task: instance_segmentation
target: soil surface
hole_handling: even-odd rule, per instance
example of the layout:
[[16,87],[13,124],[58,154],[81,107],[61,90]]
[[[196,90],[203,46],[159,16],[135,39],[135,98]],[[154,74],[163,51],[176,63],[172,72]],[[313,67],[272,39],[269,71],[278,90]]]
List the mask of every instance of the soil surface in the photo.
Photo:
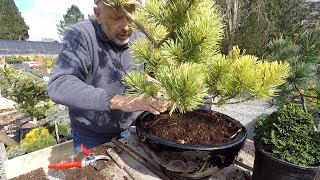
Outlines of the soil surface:
[[[46,175],[42,168],[27,173],[11,179],[9,180],[42,180],[53,179],[58,180],[56,179],[63,180],[113,180],[115,179],[128,180],[132,179],[127,176],[115,177],[105,172],[110,168],[114,168],[114,166],[118,166],[111,160],[97,160],[94,166],[88,166],[81,168],[58,169],[50,169],[51,172],[49,177]],[[79,153],[73,157],[69,157],[60,162],[57,162],[57,164],[64,163],[81,161],[85,157],[84,153]],[[88,150],[98,155],[107,155],[106,151],[109,146],[105,145],[101,145],[99,146]],[[118,150],[117,151],[119,154]]]
[[24,174],[14,178],[10,179],[11,180],[45,180],[49,178],[46,178],[46,175],[43,169],[42,168],[38,168],[40,169],[37,169],[28,173]]
[[[104,170],[115,165],[115,163],[111,160],[97,160],[95,166],[89,166],[81,168],[79,168],[61,169],[60,171],[63,175],[65,180],[110,180],[114,179],[113,177],[107,174]],[[106,151],[107,151],[108,146],[106,145],[102,145],[98,146],[89,150],[97,155],[107,155]],[[85,157],[84,153],[79,153],[73,158],[68,158],[64,161],[60,163],[63,163],[80,161]],[[126,180],[129,178],[123,175],[123,179]]]
[[229,121],[226,121],[224,117],[220,114],[216,112],[193,111],[186,114],[174,113],[170,116],[169,114],[163,114],[159,116],[149,116],[146,120],[141,123],[141,128],[148,133],[152,134],[161,138],[165,140],[171,141],[175,141],[177,143],[184,144],[201,145],[220,144],[225,143],[235,138],[238,133],[243,130],[244,127],[240,124],[235,124]]

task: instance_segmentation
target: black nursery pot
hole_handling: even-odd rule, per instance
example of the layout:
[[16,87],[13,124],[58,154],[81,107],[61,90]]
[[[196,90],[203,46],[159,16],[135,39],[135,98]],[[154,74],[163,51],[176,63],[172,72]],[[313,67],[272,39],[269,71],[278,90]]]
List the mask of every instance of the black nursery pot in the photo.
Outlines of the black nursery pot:
[[172,141],[167,141],[153,135],[147,133],[141,129],[141,123],[146,121],[146,117],[153,116],[147,112],[143,112],[136,120],[136,128],[139,141],[146,154],[158,164],[163,172],[173,179],[204,179],[208,178],[218,170],[231,165],[235,159],[243,145],[247,135],[247,131],[239,122],[228,116],[221,114],[226,120],[243,127],[243,131],[240,132],[235,139],[223,144],[213,145],[198,145],[178,144]]
[[276,158],[270,155],[262,150],[257,146],[255,146],[255,159],[254,164],[253,175],[252,179],[255,180],[320,180],[320,166],[312,167],[307,167],[295,165]]

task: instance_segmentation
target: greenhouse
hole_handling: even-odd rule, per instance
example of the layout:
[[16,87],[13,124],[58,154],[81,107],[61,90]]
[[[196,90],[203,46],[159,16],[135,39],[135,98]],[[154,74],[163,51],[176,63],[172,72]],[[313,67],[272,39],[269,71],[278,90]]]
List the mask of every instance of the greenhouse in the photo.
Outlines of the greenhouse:
[[62,47],[62,43],[56,42],[50,42],[30,41],[25,41],[5,40],[0,40],[0,55],[4,56],[21,55],[54,55],[58,54]]

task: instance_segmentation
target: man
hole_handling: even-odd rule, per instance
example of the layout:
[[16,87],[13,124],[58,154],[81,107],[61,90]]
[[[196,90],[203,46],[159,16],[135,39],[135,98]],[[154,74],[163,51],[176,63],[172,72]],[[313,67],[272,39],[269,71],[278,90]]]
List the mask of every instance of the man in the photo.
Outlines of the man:
[[[94,0],[97,6],[93,8],[97,20],[86,20],[77,24],[70,28],[64,38],[62,51],[60,52],[48,85],[48,92],[50,97],[54,102],[65,105],[69,108],[69,114],[71,122],[75,152],[77,153],[81,151],[80,146],[81,142],[86,148],[91,148],[110,141],[112,137],[120,138],[124,136],[121,133],[130,126],[135,117],[133,112],[140,111],[149,111],[150,113],[157,114],[166,111],[167,107],[161,105],[158,100],[150,98],[136,101],[132,101],[133,97],[127,95],[123,95],[125,88],[121,81],[123,76],[133,70],[139,70],[143,67],[134,66],[128,45],[136,39],[144,36],[140,33],[132,30],[132,23],[119,9],[119,7],[113,7],[103,0]],[[125,8],[130,13],[134,11],[137,2],[131,0]]]

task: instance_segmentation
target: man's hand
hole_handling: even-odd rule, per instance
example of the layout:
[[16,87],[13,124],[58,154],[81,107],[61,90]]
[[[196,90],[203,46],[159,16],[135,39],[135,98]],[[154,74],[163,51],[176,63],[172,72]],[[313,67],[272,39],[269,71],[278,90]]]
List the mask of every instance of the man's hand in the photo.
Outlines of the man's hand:
[[110,110],[111,109],[118,109],[127,112],[143,111],[147,111],[153,114],[158,115],[164,112],[169,108],[170,104],[161,102],[159,100],[152,98],[145,98],[133,101],[134,97],[129,95],[115,95],[111,100]]

